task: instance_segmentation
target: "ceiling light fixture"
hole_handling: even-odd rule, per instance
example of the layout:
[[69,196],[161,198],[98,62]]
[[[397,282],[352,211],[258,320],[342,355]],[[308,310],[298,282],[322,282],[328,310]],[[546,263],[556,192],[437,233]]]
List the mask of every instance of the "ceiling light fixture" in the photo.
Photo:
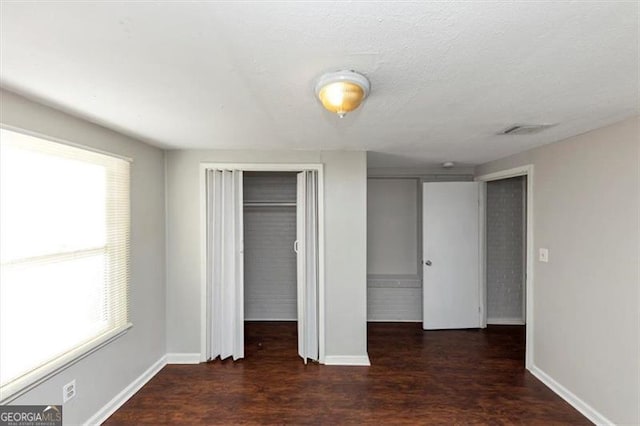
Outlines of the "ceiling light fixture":
[[342,119],[347,113],[356,109],[368,95],[370,91],[370,83],[366,77],[356,72],[347,70],[324,74],[318,80],[315,87],[315,93],[326,110],[337,114]]

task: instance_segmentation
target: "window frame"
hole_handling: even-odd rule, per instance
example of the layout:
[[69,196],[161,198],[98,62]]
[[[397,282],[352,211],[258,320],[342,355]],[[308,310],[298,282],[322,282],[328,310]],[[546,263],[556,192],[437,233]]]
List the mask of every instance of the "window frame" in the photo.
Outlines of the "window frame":
[[[125,324],[101,334],[77,346],[62,354],[50,359],[49,361],[0,387],[0,404],[7,404],[57,374],[95,352],[127,333],[133,326],[129,312]],[[57,138],[22,128],[0,123],[0,129],[21,134],[25,136],[39,139],[43,141],[60,144],[93,153],[107,156],[128,162],[131,169],[132,158],[116,154],[81,144]],[[129,305],[131,300],[130,293],[131,279],[130,275],[126,285],[127,302]],[[129,173],[128,189],[127,193],[129,200],[129,209],[131,196],[131,174]],[[131,232],[131,214],[129,210],[129,222],[128,236],[130,248]],[[131,251],[129,250],[127,257],[128,268],[131,269]],[[109,241],[105,247],[95,248],[101,250],[107,250]],[[53,258],[61,254],[52,254]],[[107,193],[108,198],[111,193]],[[108,217],[108,222],[112,219]]]

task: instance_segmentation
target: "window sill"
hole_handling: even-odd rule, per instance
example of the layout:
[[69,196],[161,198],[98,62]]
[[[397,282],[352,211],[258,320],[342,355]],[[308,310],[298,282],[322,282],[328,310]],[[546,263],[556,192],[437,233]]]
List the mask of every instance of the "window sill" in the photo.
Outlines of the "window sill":
[[69,367],[115,340],[126,333],[133,325],[129,323],[120,328],[104,334],[56,358],[50,362],[16,379],[0,388],[0,404],[4,405],[12,401]]

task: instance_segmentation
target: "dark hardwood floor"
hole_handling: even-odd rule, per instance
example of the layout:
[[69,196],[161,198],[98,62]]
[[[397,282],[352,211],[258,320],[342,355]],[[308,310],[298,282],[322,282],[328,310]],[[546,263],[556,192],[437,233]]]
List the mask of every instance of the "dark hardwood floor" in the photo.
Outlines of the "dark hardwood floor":
[[297,356],[296,323],[246,323],[246,359],[237,362],[221,361],[197,365],[168,365],[122,407],[107,420],[106,425],[163,424],[189,425],[202,424],[356,424],[492,424],[591,424],[584,417],[524,369],[524,326],[491,326],[485,330],[423,331],[417,323],[369,324],[369,351],[372,367],[336,367],[313,364],[305,365]]

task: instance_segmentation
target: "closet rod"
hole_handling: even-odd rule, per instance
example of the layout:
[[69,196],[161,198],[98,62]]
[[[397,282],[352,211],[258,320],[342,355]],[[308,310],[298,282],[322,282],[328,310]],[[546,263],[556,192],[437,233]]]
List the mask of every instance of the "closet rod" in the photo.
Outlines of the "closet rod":
[[289,206],[293,207],[297,206],[295,202],[248,202],[243,204],[246,207],[285,207]]

